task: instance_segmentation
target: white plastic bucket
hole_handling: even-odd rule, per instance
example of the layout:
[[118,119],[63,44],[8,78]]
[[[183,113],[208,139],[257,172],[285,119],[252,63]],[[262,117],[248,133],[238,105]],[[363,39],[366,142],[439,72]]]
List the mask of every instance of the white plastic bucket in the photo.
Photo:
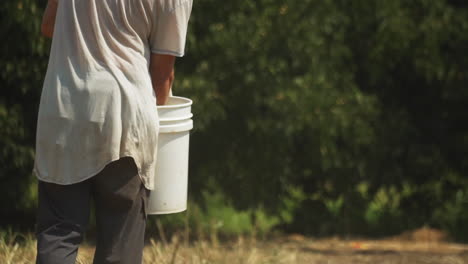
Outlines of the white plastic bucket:
[[158,147],[155,178],[154,184],[155,188],[150,194],[148,206],[148,214],[167,214],[181,212],[187,209],[188,173],[189,141],[189,132],[193,127],[192,115],[191,110],[192,101],[187,98],[171,96],[166,105],[158,106],[158,112],[160,120]]

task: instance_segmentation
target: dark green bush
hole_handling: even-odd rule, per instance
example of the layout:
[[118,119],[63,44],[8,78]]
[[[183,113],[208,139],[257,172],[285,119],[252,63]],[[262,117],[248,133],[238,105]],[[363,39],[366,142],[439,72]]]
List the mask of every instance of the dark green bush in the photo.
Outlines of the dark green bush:
[[[459,240],[466,240],[468,232],[463,224],[468,218],[466,207],[468,156],[468,90],[465,86],[468,82],[468,10],[463,1],[447,0],[386,1],[378,0],[296,0],[284,1],[262,0],[231,1],[197,0],[194,4],[185,58],[178,61],[174,93],[194,99],[195,127],[191,136],[190,171],[191,212],[187,219],[204,232],[214,227],[218,233],[266,232],[272,228],[318,235],[387,235],[426,225],[443,228]],[[2,84],[0,103],[0,184],[2,214],[16,217],[33,212],[35,193],[31,174],[37,106],[47,58],[48,42],[39,36],[40,16],[44,2],[4,0],[0,5],[0,32],[7,39],[0,44],[0,73]],[[179,226],[187,222],[179,216],[170,216],[167,225]],[[14,224],[13,219],[2,224]]]

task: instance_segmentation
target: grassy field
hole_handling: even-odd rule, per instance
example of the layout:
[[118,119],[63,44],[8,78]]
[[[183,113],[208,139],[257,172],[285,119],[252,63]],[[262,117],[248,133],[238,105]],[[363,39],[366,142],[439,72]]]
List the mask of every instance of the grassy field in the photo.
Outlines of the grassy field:
[[[290,235],[268,240],[263,240],[241,237],[231,241],[220,243],[216,240],[187,242],[174,236],[170,242],[163,243],[150,239],[144,251],[144,263],[156,263],[167,264],[178,263],[199,264],[220,263],[258,264],[267,263],[348,264],[368,264],[372,263],[381,264],[461,264],[468,263],[468,245],[459,244],[446,242],[444,237],[437,233],[426,230],[415,232],[381,240],[341,239],[337,238],[317,239],[307,238],[300,235]],[[19,264],[34,263],[35,251],[35,241],[32,235],[11,235],[3,237],[0,241],[0,264]],[[84,244],[80,249],[77,263],[85,264],[92,263],[92,256],[95,249],[89,244]]]

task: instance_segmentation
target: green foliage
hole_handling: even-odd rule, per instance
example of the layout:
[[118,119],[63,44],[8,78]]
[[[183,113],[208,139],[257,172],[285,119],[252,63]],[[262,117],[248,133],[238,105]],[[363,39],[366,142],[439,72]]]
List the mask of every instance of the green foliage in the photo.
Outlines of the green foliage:
[[370,202],[366,211],[365,215],[366,221],[374,225],[375,225],[384,220],[385,214],[395,215],[399,213],[400,203],[400,195],[396,189],[391,187],[392,188],[386,189],[384,188],[379,190],[375,195],[374,199]]
[[[468,128],[467,124],[468,84],[468,5],[459,0],[374,0],[295,0],[283,1],[261,0],[231,1],[197,0],[194,4],[188,38],[186,57],[178,62],[174,94],[192,98],[195,126],[191,136],[190,177],[191,202],[188,214],[161,217],[164,226],[195,226],[200,234],[226,234],[258,232],[265,233],[272,228],[318,235],[345,234],[386,235],[425,225],[440,227],[450,231],[456,239],[466,240],[468,232],[463,224],[466,220],[468,149]],[[48,42],[39,37],[40,8],[37,2],[5,0],[0,6],[0,14],[5,21],[0,27],[0,32],[10,40],[0,43],[0,75],[4,89],[0,101],[0,170],[2,205],[6,212],[28,211],[34,198],[31,170],[37,105],[47,58]]]
[[0,3],[0,16],[2,20],[0,27],[0,34],[5,38],[0,44],[0,78],[1,82],[0,111],[0,188],[1,198],[0,205],[2,209],[0,213],[1,225],[11,224],[30,225],[33,218],[37,195],[36,188],[36,182],[32,174],[33,164],[33,152],[38,100],[47,61],[48,41],[40,37],[39,33],[42,9],[36,1],[29,0],[13,1],[7,0]]
[[[468,163],[461,158],[468,148],[466,137],[468,129],[465,125],[467,96],[466,87],[468,63],[465,48],[468,43],[468,27],[467,8],[444,0],[390,1],[246,1],[241,5],[231,2],[219,6],[213,1],[205,0],[196,2],[188,44],[190,62],[181,64],[178,69],[184,79],[176,84],[176,93],[195,98],[195,118],[199,117],[201,126],[194,132],[192,150],[203,149],[203,155],[192,152],[191,187],[199,190],[207,186],[206,176],[241,208],[261,206],[280,217],[293,230],[318,234],[347,233],[386,234],[425,224],[438,225],[431,213],[450,197],[448,191],[465,189],[466,183],[437,186],[441,176],[454,169],[456,177],[462,177]],[[294,214],[282,214],[290,185],[300,189],[307,197],[296,202]],[[360,195],[356,188],[363,183],[367,186],[366,197]],[[212,112],[205,112],[210,107],[214,107]]]
[[[268,214],[261,208],[242,210],[234,208],[229,201],[229,199],[219,192],[213,192],[202,191],[203,198],[200,204],[190,201],[187,212],[171,215],[162,215],[154,218],[150,218],[151,222],[159,219],[163,225],[165,230],[171,232],[186,228],[192,229],[193,233],[192,235],[201,238],[212,236],[232,237],[236,235],[265,235],[280,223],[279,218]],[[153,223],[150,223],[151,229],[155,228]]]
[[211,194],[207,192],[203,192],[204,206],[204,215],[200,216],[204,218],[200,221],[203,225],[202,228],[206,230],[214,229],[215,230],[221,229],[228,234],[233,234],[246,233],[252,229],[252,224],[250,216],[247,211],[241,211],[234,209],[231,205],[227,204],[225,197],[220,193]]
[[468,232],[468,228],[466,224],[468,220],[468,214],[467,210],[468,204],[468,189],[463,190],[458,190],[452,195],[452,199],[445,201],[442,207],[438,208],[434,213],[435,222],[440,223],[441,227],[448,231],[457,239],[462,241],[466,239],[466,235]]
[[294,219],[294,214],[296,210],[300,209],[300,203],[306,199],[306,195],[300,187],[289,186],[286,194],[280,200],[282,201],[278,207],[278,211],[279,219],[276,219],[283,223],[290,224]]

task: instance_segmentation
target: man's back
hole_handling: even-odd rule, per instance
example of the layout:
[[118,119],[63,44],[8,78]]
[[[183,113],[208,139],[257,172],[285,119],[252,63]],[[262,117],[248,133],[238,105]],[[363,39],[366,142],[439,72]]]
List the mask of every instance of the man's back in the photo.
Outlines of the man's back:
[[35,171],[39,179],[38,188],[39,195],[37,225],[37,264],[52,263],[70,264],[75,263],[78,248],[86,228],[90,211],[90,200],[94,201],[97,235],[94,263],[106,264],[115,263],[130,264],[141,263],[143,249],[148,191],[153,189],[158,137],[158,119],[155,102],[164,104],[174,76],[173,69],[175,56],[183,56],[187,26],[192,4],[192,0],[57,0],[49,0],[43,20],[42,31],[48,36],[53,36],[51,54],[42,92],[37,127]]
[[35,170],[40,180],[62,184],[72,184],[93,176],[109,162],[124,156],[133,156],[145,186],[151,190],[156,156],[158,125],[155,96],[148,68],[152,53],[166,54],[176,56],[183,56],[187,26],[192,4],[191,0],[59,0],[49,65],[44,83],[39,114]]

